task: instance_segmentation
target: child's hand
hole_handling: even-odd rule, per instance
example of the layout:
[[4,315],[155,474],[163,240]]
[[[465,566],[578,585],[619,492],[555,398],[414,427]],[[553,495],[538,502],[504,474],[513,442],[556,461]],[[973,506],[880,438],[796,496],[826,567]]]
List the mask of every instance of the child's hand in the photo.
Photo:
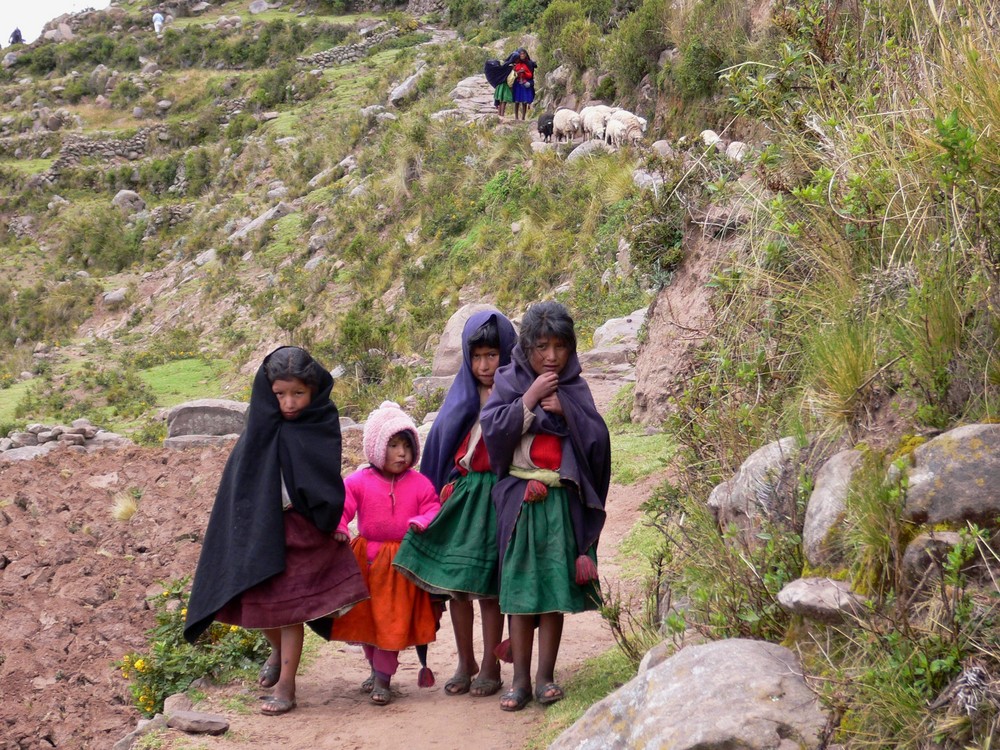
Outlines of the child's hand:
[[553,393],[541,399],[540,404],[545,411],[553,414],[564,415],[564,413],[557,393]]
[[345,532],[337,531],[332,534],[334,541],[341,543],[345,543],[349,541],[349,537]]
[[426,530],[416,522],[410,522],[409,529],[415,533],[419,534]]
[[555,372],[545,372],[537,377],[532,384],[527,390],[522,398],[525,407],[531,410],[542,401],[542,399],[555,393],[557,389],[559,375]]

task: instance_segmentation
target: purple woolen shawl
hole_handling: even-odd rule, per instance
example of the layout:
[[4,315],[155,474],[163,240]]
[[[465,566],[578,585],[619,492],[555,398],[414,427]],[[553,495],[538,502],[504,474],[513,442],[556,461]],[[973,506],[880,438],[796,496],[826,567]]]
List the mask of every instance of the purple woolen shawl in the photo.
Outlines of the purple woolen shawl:
[[471,368],[471,354],[469,340],[479,328],[492,318],[495,322],[499,333],[500,366],[510,364],[511,352],[516,342],[516,333],[510,320],[497,311],[486,310],[474,314],[466,321],[462,336],[463,363],[439,411],[424,446],[420,472],[430,479],[438,493],[455,475],[455,454],[479,415],[480,408],[479,383]]
[[[590,389],[582,377],[582,369],[575,351],[559,375],[558,394],[565,416],[548,413],[538,404],[533,411],[536,415],[529,432],[549,434],[567,438],[572,450],[564,450],[559,474],[570,495],[570,511],[579,554],[584,554],[597,543],[606,518],[605,506],[610,480],[610,437],[606,424],[596,409]],[[497,371],[493,390],[480,416],[492,468],[500,478],[491,495],[497,511],[498,539],[501,559],[512,534],[523,500],[525,481],[509,475],[513,455],[522,438],[523,424],[522,396],[537,377],[519,344],[511,355],[511,363]]]

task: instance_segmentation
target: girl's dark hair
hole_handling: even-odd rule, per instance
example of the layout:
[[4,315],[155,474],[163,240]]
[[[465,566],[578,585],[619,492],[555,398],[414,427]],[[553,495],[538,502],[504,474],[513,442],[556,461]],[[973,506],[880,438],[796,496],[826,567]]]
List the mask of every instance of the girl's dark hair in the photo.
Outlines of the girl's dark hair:
[[577,344],[573,319],[566,308],[558,302],[538,302],[531,306],[525,314],[522,320],[519,337],[519,345],[526,354],[540,338],[555,338],[564,341],[570,348],[571,352],[575,353]]
[[311,388],[319,389],[321,381],[321,367],[305,349],[291,346],[276,350],[268,359],[265,366],[265,371],[269,381],[281,380],[298,379]]
[[498,327],[495,318],[491,317],[476,330],[469,338],[468,345],[470,353],[477,347],[486,347],[500,349],[500,339]]
[[388,442],[390,442],[396,437],[400,436],[404,437],[414,455],[417,455],[417,450],[413,436],[409,430],[401,430],[401,431],[394,433],[390,438]]

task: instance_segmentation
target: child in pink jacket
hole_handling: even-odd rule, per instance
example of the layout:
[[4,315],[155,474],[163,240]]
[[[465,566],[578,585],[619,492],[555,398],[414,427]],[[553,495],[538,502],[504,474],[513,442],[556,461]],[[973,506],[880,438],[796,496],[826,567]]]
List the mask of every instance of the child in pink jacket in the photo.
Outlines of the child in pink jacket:
[[391,701],[390,681],[397,668],[399,651],[410,646],[420,646],[434,641],[438,620],[438,611],[427,592],[417,588],[391,566],[405,533],[422,533],[440,510],[440,500],[430,480],[411,469],[419,457],[419,440],[414,422],[395,403],[386,401],[369,416],[365,426],[363,444],[370,466],[357,471],[345,479],[346,499],[337,537],[347,539],[349,522],[357,515],[359,535],[352,541],[352,548],[372,597],[334,621],[332,638],[362,644],[373,673],[362,687],[375,705],[386,705]]

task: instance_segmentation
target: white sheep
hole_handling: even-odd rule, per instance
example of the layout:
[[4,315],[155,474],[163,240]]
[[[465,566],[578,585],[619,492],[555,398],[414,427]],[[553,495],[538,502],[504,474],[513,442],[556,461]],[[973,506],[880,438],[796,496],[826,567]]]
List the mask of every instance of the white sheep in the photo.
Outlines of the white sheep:
[[564,135],[569,142],[575,140],[576,133],[581,130],[581,119],[579,114],[570,108],[560,108],[555,111],[553,126],[553,133],[556,138],[557,142],[562,142]]
[[609,119],[605,127],[604,140],[610,145],[617,147],[622,145],[626,130],[626,125],[619,120]]
[[622,122],[627,126],[632,125],[636,126],[640,132],[645,133],[647,128],[647,119],[638,116],[631,112],[623,109],[619,109],[611,114],[610,119],[618,120]]
[[618,108],[605,105],[592,105],[584,108],[580,111],[581,124],[585,138],[597,138],[604,139],[605,135],[605,127],[608,119]]

